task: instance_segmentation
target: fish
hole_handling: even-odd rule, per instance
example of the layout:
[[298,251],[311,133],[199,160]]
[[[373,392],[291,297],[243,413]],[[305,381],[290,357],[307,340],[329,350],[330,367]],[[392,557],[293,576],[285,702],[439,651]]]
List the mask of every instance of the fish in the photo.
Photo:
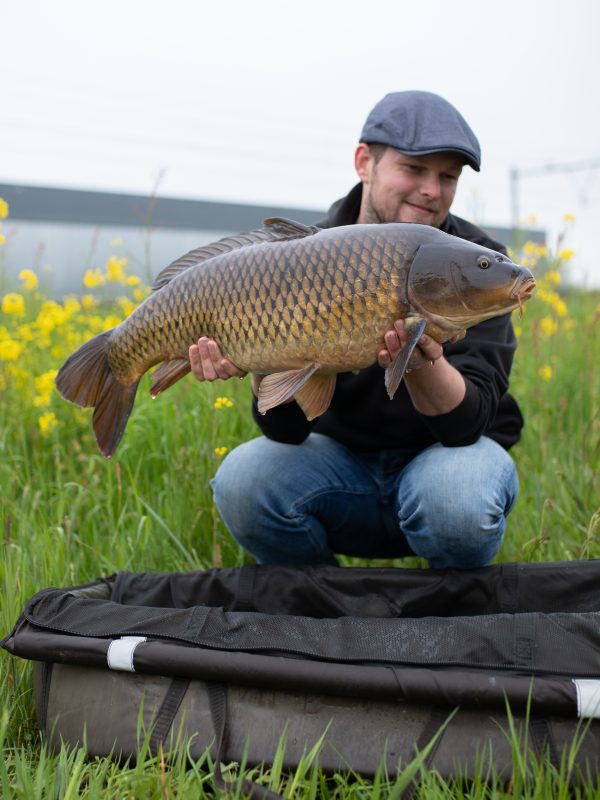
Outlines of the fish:
[[412,223],[360,224],[323,229],[276,217],[264,220],[261,228],[194,249],[160,271],[153,284],[154,291],[123,322],[87,341],[65,361],[54,380],[61,396],[78,406],[94,408],[92,423],[97,445],[105,457],[112,457],[124,433],[141,377],[156,364],[149,393],[155,398],[190,372],[189,347],[204,335],[217,341],[222,353],[242,370],[262,376],[257,405],[261,414],[294,398],[310,420],[324,413],[330,404],[339,372],[358,371],[373,364],[394,321],[404,319],[409,342],[385,371],[385,384],[389,397],[393,399],[423,332],[439,342],[460,338],[470,326],[522,306],[536,286],[532,273],[503,254],[424,225]]

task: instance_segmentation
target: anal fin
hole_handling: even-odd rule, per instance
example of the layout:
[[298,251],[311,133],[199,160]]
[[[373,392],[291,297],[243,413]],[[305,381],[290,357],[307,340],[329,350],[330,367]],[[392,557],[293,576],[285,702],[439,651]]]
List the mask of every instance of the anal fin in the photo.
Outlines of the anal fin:
[[159,394],[169,388],[191,371],[191,366],[189,360],[181,358],[177,358],[165,361],[159,365],[152,375],[152,382],[150,390],[150,394],[154,398]]
[[267,375],[261,380],[258,396],[258,410],[263,415],[270,409],[282,404],[293,398],[309,380],[319,368],[319,364],[310,364],[300,369],[283,371]]
[[407,331],[408,337],[407,343],[399,354],[385,370],[385,384],[389,399],[393,398],[398,388],[406,370],[411,356],[416,346],[426,327],[426,321],[421,318],[410,318],[405,321],[405,327]]
[[323,414],[329,406],[335,389],[337,377],[335,373],[315,373],[294,396],[295,400],[299,404],[309,421]]

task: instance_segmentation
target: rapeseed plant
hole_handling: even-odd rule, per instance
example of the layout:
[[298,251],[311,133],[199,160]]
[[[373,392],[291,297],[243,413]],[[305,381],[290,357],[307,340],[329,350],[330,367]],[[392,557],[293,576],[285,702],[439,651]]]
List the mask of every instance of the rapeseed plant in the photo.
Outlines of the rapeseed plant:
[[[558,335],[570,335],[575,323],[569,316],[568,306],[559,288],[564,282],[564,274],[566,266],[573,257],[574,250],[562,247],[567,232],[566,227],[558,236],[554,253],[547,245],[529,241],[524,242],[520,254],[513,254],[514,258],[533,272],[537,283],[534,298],[534,303],[542,302],[547,308],[546,313],[538,311],[538,319],[532,328],[534,339],[534,352],[539,353],[540,341],[549,340]],[[539,377],[545,381],[551,381],[554,373],[549,365],[539,367]],[[573,224],[576,217],[566,212],[562,218],[566,226]],[[522,336],[522,326],[517,323],[513,327],[518,338]]]
[[[96,289],[95,293],[83,291],[80,296],[70,295],[59,301],[44,296],[37,273],[27,267],[18,273],[21,291],[9,291],[0,297],[0,389],[8,400],[15,403],[23,420],[31,419],[43,436],[47,436],[63,422],[72,421],[74,410],[61,401],[54,389],[54,379],[61,364],[74,350],[91,337],[118,324],[136,308],[149,292],[138,276],[126,273],[127,259],[109,256],[103,268],[87,269],[83,276],[83,289]],[[115,300],[103,290],[109,285],[120,285],[125,292]],[[0,197],[0,221],[8,217],[8,204]]]

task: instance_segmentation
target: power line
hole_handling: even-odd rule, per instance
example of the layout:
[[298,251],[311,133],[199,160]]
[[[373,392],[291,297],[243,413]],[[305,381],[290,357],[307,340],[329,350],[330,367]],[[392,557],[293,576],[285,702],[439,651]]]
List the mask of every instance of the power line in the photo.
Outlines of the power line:
[[538,177],[553,174],[562,174],[585,171],[589,171],[600,168],[600,158],[589,159],[557,164],[553,163],[532,167],[524,168],[512,167],[509,172],[510,188],[511,216],[512,224],[515,228],[519,226],[519,194],[520,182],[523,178]]

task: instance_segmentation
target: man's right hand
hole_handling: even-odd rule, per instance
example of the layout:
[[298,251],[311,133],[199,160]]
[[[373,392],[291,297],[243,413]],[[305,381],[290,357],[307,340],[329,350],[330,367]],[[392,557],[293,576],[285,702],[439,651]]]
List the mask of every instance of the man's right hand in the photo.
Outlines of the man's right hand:
[[190,345],[189,352],[189,359],[193,373],[198,380],[203,381],[225,380],[234,377],[243,378],[247,373],[241,370],[231,361],[223,356],[217,343],[207,337],[201,337],[197,344]]

